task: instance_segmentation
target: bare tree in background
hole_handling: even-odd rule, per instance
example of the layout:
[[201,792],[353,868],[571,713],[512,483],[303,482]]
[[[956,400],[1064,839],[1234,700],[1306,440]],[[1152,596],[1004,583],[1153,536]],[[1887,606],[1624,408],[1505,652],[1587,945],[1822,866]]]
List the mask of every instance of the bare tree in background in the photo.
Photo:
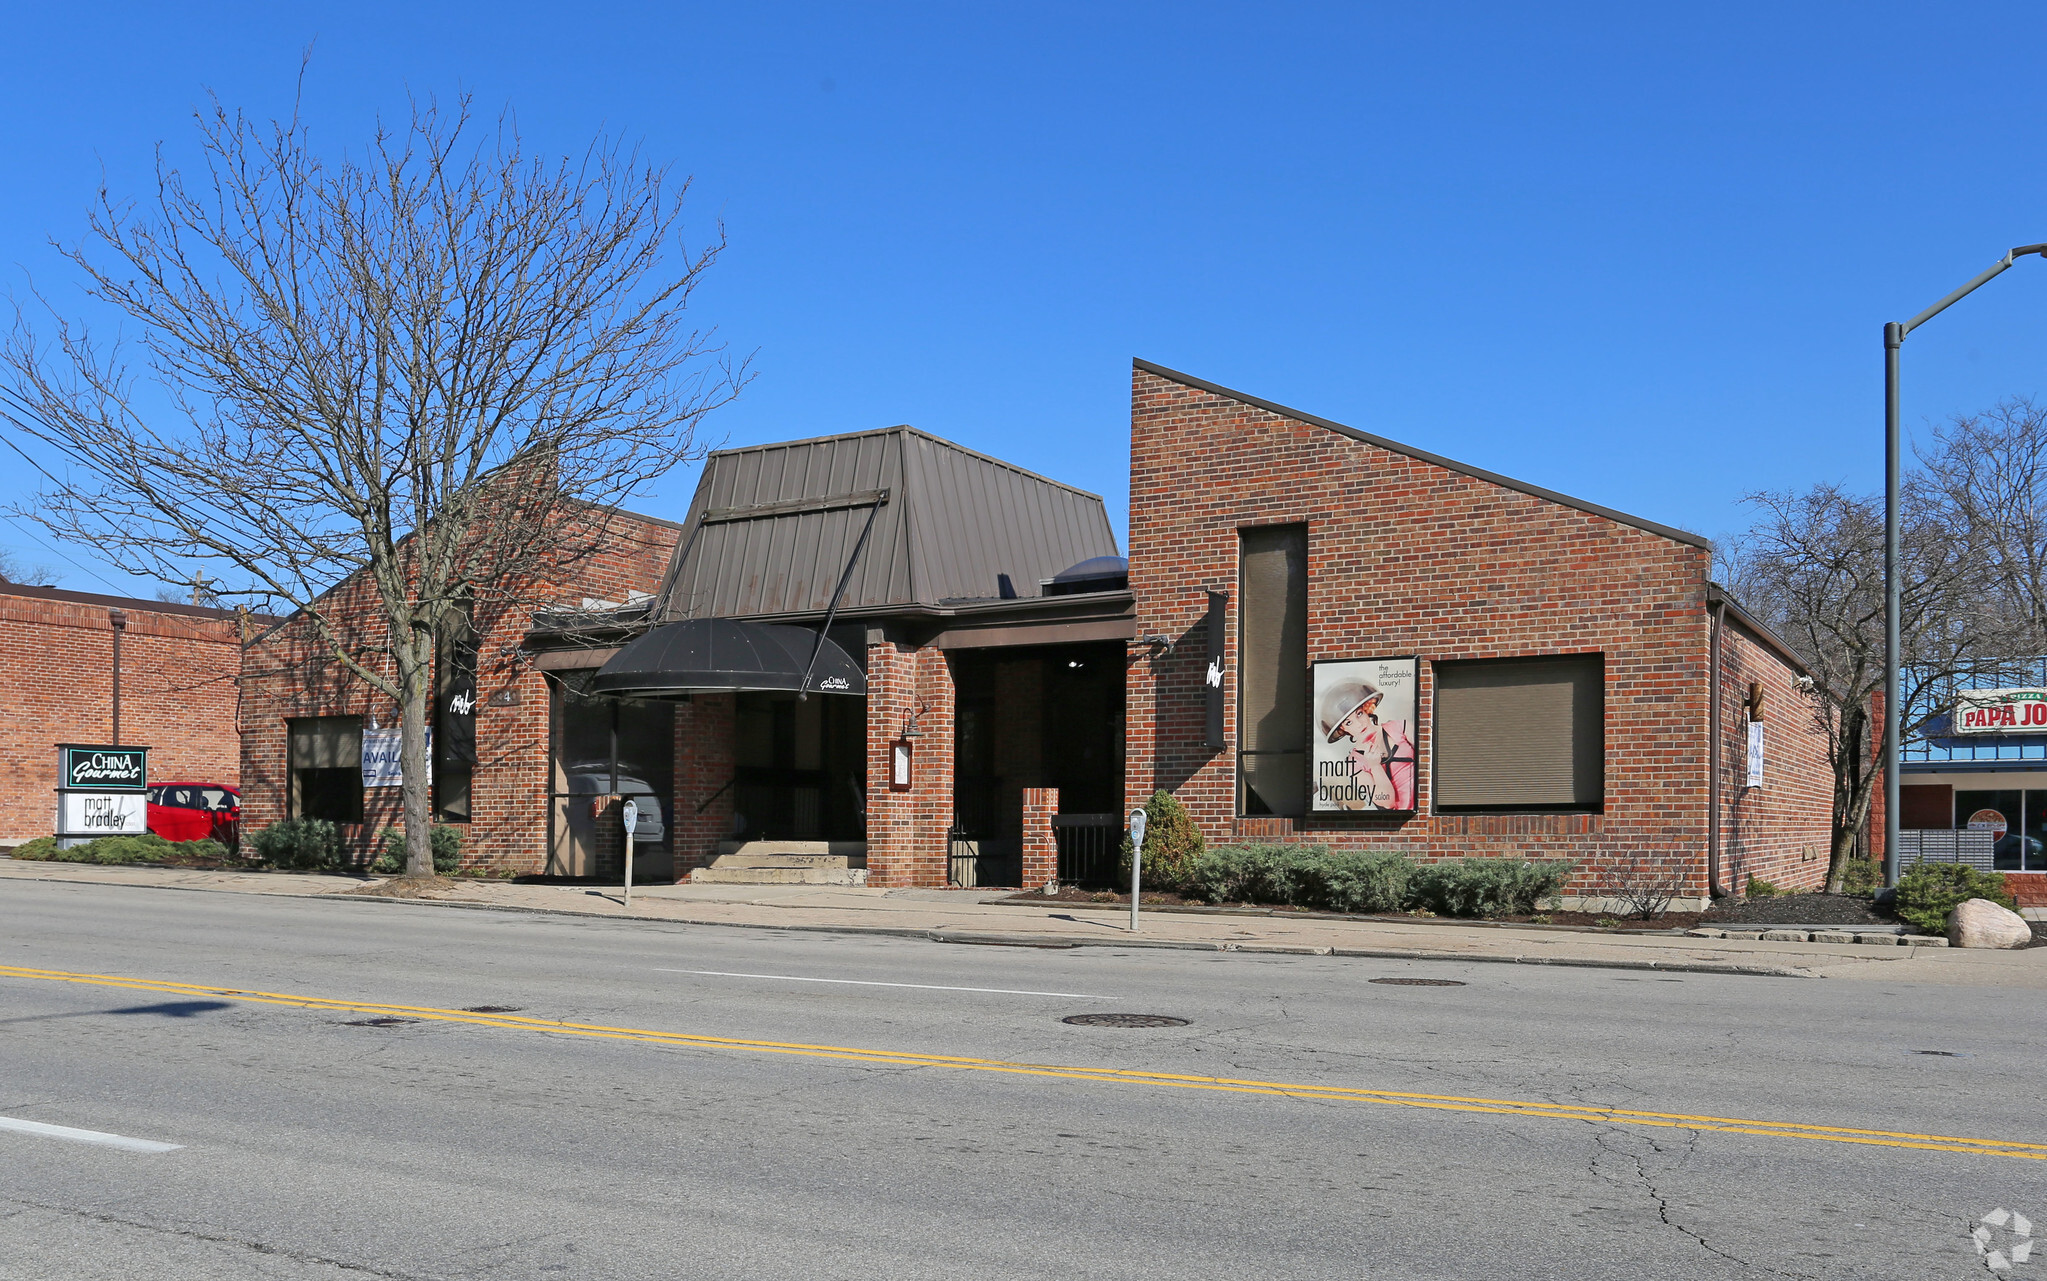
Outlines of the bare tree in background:
[[[51,308],[43,329],[20,320],[0,356],[7,418],[69,462],[24,514],[130,572],[178,583],[202,568],[219,599],[297,611],[331,661],[400,706],[407,874],[432,875],[426,734],[437,638],[465,611],[518,607],[607,539],[610,509],[678,462],[701,454],[694,428],[745,380],[684,317],[687,299],[723,243],[692,251],[681,242],[683,184],[603,138],[577,158],[530,157],[510,124],[478,130],[465,98],[450,112],[417,103],[403,128],[379,128],[361,153],[334,160],[317,155],[300,120],[259,124],[214,102],[197,120],[204,164],[188,177],[159,156],[156,190],[135,206],[100,195],[85,243],[66,251],[90,298],[117,317],[136,353]],[[334,615],[328,589],[358,574],[381,615],[374,629]]]
[[1913,500],[1954,537],[1964,540],[1978,557],[1984,588],[2025,634],[2008,639],[2015,647],[2004,653],[1983,653],[1985,659],[2034,657],[2047,652],[2047,412],[2026,398],[2012,398],[1979,415],[1958,416],[1934,431],[1931,446],[1915,450],[1921,469],[1914,479]]
[[[1834,778],[1828,890],[1839,892],[1843,867],[1868,819],[1874,785],[1880,774],[1881,725],[1872,702],[1884,687],[1885,663],[1884,518],[1882,501],[1823,484],[1802,493],[1756,493],[1746,500],[1761,510],[1757,524],[1732,546],[1724,567],[1730,591],[1796,650],[1815,677],[1812,712],[1827,738]],[[1901,707],[1925,707],[1928,693],[1968,665],[1974,654],[1997,651],[2010,644],[2010,618],[1983,603],[1981,561],[1915,483],[1902,513]],[[1905,733],[1918,727],[1908,718]]]
[[0,549],[0,583],[20,585],[52,585],[57,577],[55,571],[44,565],[37,564],[33,565],[25,564],[14,554],[4,549]]

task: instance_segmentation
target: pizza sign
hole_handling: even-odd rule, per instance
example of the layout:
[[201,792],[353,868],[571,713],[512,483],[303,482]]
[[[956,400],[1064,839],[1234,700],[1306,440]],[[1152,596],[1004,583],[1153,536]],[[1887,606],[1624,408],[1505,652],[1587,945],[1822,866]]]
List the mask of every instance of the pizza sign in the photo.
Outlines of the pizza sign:
[[1952,718],[1952,730],[1957,734],[2047,732],[2047,689],[2035,688],[1958,691]]

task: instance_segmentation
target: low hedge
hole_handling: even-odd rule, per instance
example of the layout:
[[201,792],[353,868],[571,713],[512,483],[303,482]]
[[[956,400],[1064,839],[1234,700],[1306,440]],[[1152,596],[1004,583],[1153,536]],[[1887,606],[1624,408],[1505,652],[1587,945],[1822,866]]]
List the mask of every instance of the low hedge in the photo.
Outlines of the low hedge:
[[[459,869],[461,836],[458,828],[448,825],[436,825],[431,828],[430,841],[432,862],[436,875],[448,875]],[[370,869],[377,874],[393,875],[405,872],[407,861],[404,830],[397,828],[386,828],[382,834],[382,850]]]
[[1532,913],[1542,901],[1558,896],[1573,866],[1567,861],[1468,858],[1420,866],[1403,854],[1384,851],[1334,851],[1320,844],[1251,844],[1210,847],[1188,861],[1177,882],[1157,887],[1176,889],[1190,899],[1207,902],[1245,901],[1340,912],[1385,913],[1421,909],[1445,915],[1468,916]]
[[182,842],[173,842],[153,833],[104,837],[62,849],[55,837],[43,837],[25,843],[12,851],[12,857],[20,860],[110,864],[159,863],[174,855],[198,859],[226,860],[230,856],[226,846],[209,838]]
[[349,859],[337,826],[326,820],[306,818],[278,820],[256,832],[249,842],[258,858],[276,868],[316,871],[338,871],[347,869]]
[[1901,877],[1897,888],[1894,909],[1899,919],[1927,934],[1945,933],[1949,914],[1957,907],[1972,898],[1986,899],[2009,909],[2016,909],[2001,873],[1979,871],[1965,864],[1921,862],[1913,866]]

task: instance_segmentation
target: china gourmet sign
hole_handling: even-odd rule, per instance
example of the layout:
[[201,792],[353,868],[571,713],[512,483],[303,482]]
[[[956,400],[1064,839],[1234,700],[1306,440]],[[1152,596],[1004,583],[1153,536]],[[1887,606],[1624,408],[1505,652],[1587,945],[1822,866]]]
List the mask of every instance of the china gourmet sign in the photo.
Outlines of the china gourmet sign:
[[1959,734],[2030,732],[2047,733],[2047,688],[2016,688],[2010,689],[1958,691],[1952,718],[1952,732]]
[[61,749],[60,774],[62,790],[101,792],[140,791],[146,789],[148,748],[75,745],[64,745]]

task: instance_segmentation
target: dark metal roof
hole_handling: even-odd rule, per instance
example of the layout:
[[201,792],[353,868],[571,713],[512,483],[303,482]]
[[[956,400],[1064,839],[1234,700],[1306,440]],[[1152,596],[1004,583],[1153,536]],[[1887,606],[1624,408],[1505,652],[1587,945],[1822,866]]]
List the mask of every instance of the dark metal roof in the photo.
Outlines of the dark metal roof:
[[872,517],[872,529],[839,608],[844,615],[951,600],[1000,597],[1003,574],[1022,590],[1079,561],[1119,552],[1101,498],[908,427],[719,451],[709,457],[653,617],[657,621],[713,617],[796,617],[824,614],[855,546]]
[[838,645],[811,629],[722,618],[688,619],[661,626],[625,644],[597,673],[590,685],[594,693],[663,698],[705,691],[781,691],[866,694],[863,670]]
[[1312,425],[1319,426],[1396,453],[1415,458],[1496,485],[1602,517],[1673,540],[1711,550],[1710,540],[1700,535],[1644,519],[1453,460],[1367,432],[1194,377],[1139,358],[1132,362],[1137,369]]

